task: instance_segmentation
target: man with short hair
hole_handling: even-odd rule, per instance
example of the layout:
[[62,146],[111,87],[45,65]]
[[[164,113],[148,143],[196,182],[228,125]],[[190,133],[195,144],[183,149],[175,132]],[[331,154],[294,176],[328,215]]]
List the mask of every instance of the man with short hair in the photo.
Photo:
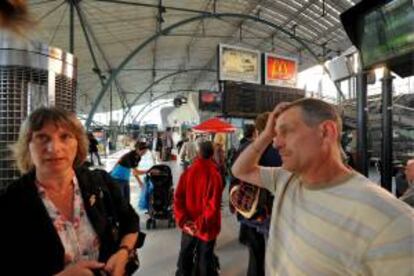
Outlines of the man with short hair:
[[[187,170],[184,171],[180,178],[174,197],[174,210],[176,222],[182,231],[182,237],[176,275],[184,276],[192,274],[195,265],[197,270],[196,275],[205,276],[212,276],[217,275],[217,269],[214,254],[214,248],[216,239],[220,231],[221,223],[221,215],[220,206],[223,188],[222,180],[216,165],[212,159],[213,153],[213,144],[209,141],[198,142],[198,156]],[[194,261],[194,252],[197,251],[196,264]]]
[[[232,169],[234,175],[244,181],[266,188],[275,195],[268,245],[266,253],[265,275],[414,275],[414,214],[409,206],[399,201],[388,192],[348,167],[342,161],[340,144],[341,120],[333,106],[320,100],[308,98],[278,105],[269,117],[265,130],[258,137],[237,159]],[[258,161],[266,147],[272,139],[282,158],[283,166],[276,168],[265,168],[258,166]]]

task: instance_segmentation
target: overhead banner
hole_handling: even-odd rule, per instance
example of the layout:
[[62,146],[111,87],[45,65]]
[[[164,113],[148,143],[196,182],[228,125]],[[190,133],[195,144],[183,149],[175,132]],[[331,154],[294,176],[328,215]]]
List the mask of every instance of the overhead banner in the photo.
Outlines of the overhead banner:
[[260,51],[251,50],[229,45],[219,44],[219,80],[229,80],[239,82],[244,82],[260,84],[261,82],[261,75],[260,71],[261,65]]
[[279,86],[292,87],[296,87],[298,66],[298,62],[297,59],[266,53],[264,54],[265,66],[265,84],[268,85]]

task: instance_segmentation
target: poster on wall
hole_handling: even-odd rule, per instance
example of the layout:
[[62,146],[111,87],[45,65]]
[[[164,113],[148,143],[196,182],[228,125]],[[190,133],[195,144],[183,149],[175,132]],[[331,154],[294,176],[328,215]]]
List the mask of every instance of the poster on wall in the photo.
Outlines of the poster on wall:
[[260,52],[239,47],[222,44],[219,45],[219,81],[228,80],[239,82],[255,83],[260,84],[261,82],[261,75],[260,71],[261,65]]
[[265,84],[268,85],[279,86],[292,87],[296,87],[298,66],[298,62],[296,58],[285,57],[268,53],[264,53],[265,73]]

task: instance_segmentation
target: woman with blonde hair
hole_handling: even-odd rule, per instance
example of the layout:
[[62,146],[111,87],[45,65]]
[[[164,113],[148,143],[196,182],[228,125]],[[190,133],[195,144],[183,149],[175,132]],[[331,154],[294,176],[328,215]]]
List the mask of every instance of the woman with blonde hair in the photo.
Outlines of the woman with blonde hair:
[[114,275],[124,275],[128,262],[135,252],[139,229],[139,218],[131,206],[122,198],[118,189],[108,174],[101,170],[90,171],[82,165],[88,154],[88,141],[83,126],[73,113],[56,108],[43,107],[34,111],[21,126],[19,137],[13,148],[14,156],[18,167],[23,175],[7,187],[6,191],[0,195],[0,219],[2,223],[0,230],[0,258],[2,262],[2,270],[11,272],[15,275],[91,275],[100,271]]
[[225,184],[225,173],[226,169],[225,150],[225,144],[226,138],[224,133],[216,133],[213,140],[213,144],[214,150],[213,159],[217,166],[222,177],[223,183],[224,186]]

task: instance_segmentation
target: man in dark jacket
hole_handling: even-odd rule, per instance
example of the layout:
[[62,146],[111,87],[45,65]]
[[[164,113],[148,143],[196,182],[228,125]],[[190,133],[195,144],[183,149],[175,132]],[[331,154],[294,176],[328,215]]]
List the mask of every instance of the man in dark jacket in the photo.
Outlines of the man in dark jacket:
[[92,133],[88,133],[89,147],[90,161],[92,166],[94,166],[94,162],[93,157],[94,155],[96,157],[98,161],[98,165],[100,166],[104,165],[101,162],[100,156],[99,154],[98,145],[99,143]]

